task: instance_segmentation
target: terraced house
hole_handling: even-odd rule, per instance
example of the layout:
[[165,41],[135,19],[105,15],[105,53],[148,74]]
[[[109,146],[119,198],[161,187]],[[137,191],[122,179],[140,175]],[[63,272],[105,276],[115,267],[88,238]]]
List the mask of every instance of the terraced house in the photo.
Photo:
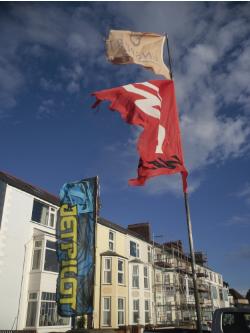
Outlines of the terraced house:
[[[194,320],[194,304],[189,257],[185,255],[181,249],[170,243],[163,245],[152,242],[149,223],[129,225],[127,229],[99,217],[96,229],[96,233],[94,297],[94,313],[87,325],[97,328],[117,328],[121,326],[139,325],[172,325]],[[47,332],[52,329],[58,331],[67,331],[71,325],[70,318],[61,317],[57,314],[56,297],[56,284],[58,273],[58,265],[56,253],[56,236],[55,232],[57,215],[59,204],[58,198],[51,194],[5,173],[0,172],[0,292],[1,296],[0,315],[0,329],[35,329],[39,332]],[[221,306],[226,306],[227,289],[223,287],[222,276],[206,267],[203,262],[197,265],[203,290],[200,286],[201,305],[205,300],[212,310]],[[210,313],[203,312],[204,318],[209,319]]]

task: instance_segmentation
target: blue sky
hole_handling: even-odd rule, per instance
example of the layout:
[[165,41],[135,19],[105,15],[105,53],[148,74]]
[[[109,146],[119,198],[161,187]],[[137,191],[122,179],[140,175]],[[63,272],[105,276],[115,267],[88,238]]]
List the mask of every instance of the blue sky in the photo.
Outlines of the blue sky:
[[249,177],[250,147],[249,143],[250,127],[250,75],[250,7],[249,3],[142,2],[10,3],[0,4],[0,131],[1,153],[0,169],[57,195],[63,183],[99,174],[101,187],[102,216],[121,225],[143,222],[150,222],[155,235],[162,235],[161,241],[182,239],[187,252],[187,232],[180,176],[163,176],[150,180],[143,188],[128,187],[127,179],[135,177],[138,159],[136,149],[137,129],[122,122],[118,114],[108,111],[104,104],[99,113],[90,108],[94,101],[90,93],[95,91],[156,78],[152,73],[134,65],[115,66],[105,61],[104,40],[110,29],[117,29],[168,33],[172,55],[186,165],[189,171],[190,205],[195,249],[207,252],[209,266],[223,274],[225,280],[233,287],[244,293],[250,288],[250,181]]

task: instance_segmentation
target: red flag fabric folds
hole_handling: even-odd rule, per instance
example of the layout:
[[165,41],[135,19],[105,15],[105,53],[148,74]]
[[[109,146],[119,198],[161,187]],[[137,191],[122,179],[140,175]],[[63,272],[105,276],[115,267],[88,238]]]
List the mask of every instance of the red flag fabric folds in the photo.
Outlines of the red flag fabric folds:
[[181,173],[183,181],[183,191],[187,192],[187,171],[184,165],[178,116],[174,86],[174,82],[170,80],[152,80],[147,82],[130,84],[115,88],[96,92],[92,94],[97,98],[93,108],[97,106],[101,101],[106,100],[111,102],[109,108],[113,111],[118,111],[123,119],[129,124],[138,125],[144,128],[138,139],[137,147],[140,157],[138,168],[138,178],[129,180],[129,185],[143,185],[148,178],[165,174]]

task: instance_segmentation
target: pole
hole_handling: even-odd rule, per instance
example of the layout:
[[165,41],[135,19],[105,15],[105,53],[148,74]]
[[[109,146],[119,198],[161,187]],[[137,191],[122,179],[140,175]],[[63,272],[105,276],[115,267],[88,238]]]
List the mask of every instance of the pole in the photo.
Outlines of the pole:
[[[193,242],[192,229],[188,199],[188,194],[184,192],[184,197],[186,214],[186,218],[188,230],[189,243],[191,259],[192,275],[194,288],[195,304],[197,319],[197,329],[198,333],[202,333],[201,316],[200,306],[199,301],[197,285],[196,279],[195,260],[194,249]],[[170,76],[173,80],[172,64],[170,52],[169,42],[168,35],[166,34],[169,63]]]
[[199,301],[197,285],[196,278],[195,261],[194,248],[193,244],[192,227],[191,222],[189,205],[188,198],[188,194],[184,192],[184,197],[186,214],[186,218],[188,230],[189,243],[191,259],[192,274],[193,282],[194,289],[195,303],[197,318],[197,332],[202,333],[201,318],[200,306]]
[[169,41],[168,36],[166,33],[167,46],[168,54],[169,66],[170,78],[173,79],[172,65],[172,61],[170,53]]
[[[97,254],[97,224],[99,219],[100,199],[99,178],[97,175],[95,178],[96,185],[95,194],[94,192],[95,200],[95,207],[94,205],[95,216],[94,235],[93,245],[94,249],[94,253],[93,257],[94,259],[94,263],[93,268],[94,274],[93,281],[94,279],[93,297],[92,304],[93,310],[95,307],[96,286],[97,278],[96,270]],[[87,327],[89,329],[93,329],[94,327],[94,312],[93,312],[87,316],[88,320]],[[101,285],[101,281],[100,279],[100,283]],[[100,313],[99,316],[101,315]]]
[[71,316],[71,330],[75,330],[76,328],[76,315],[75,314]]

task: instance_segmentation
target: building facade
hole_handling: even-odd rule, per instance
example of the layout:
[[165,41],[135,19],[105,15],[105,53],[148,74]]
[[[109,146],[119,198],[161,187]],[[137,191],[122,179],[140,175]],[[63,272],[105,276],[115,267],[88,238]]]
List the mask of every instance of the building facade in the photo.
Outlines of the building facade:
[[48,332],[48,327],[52,326],[59,331],[64,331],[70,328],[70,323],[68,318],[61,318],[57,313],[55,298],[56,296],[56,284],[58,272],[58,267],[56,253],[56,241],[55,236],[56,218],[58,207],[58,199],[52,195],[4,173],[0,173],[0,270],[0,292],[1,296],[0,311],[0,329],[10,329],[39,328],[41,332]]
[[[152,242],[149,224],[131,225],[125,228],[99,217],[96,227],[96,232],[94,298],[94,312],[91,320],[85,318],[85,324],[97,328],[117,328],[121,326],[142,325],[179,325],[185,322],[191,322],[195,320],[195,312],[190,261],[181,248],[177,249],[169,243],[163,246]],[[0,293],[2,297],[0,305],[0,329],[35,329],[39,332],[46,332],[52,329],[56,331],[67,331],[71,326],[70,318],[61,317],[57,314],[56,297],[56,287],[58,272],[58,265],[56,251],[56,222],[59,203],[58,198],[40,189],[0,171]],[[199,292],[204,319],[209,320],[214,309],[223,306],[227,306],[227,289],[223,287],[222,276],[203,265],[197,265]]]
[[[155,246],[154,250],[155,254],[154,264],[155,270],[155,283],[154,287],[155,299],[155,313],[156,325],[191,326],[195,326],[196,317],[194,291],[192,275],[191,261],[190,256],[185,254],[183,250],[181,241],[177,241]],[[202,321],[204,323],[208,323],[212,321],[212,313],[218,308],[230,306],[228,295],[228,289],[223,283],[222,275],[210,269],[207,265],[207,260],[205,255],[200,252],[196,254],[196,261],[197,285]]]

